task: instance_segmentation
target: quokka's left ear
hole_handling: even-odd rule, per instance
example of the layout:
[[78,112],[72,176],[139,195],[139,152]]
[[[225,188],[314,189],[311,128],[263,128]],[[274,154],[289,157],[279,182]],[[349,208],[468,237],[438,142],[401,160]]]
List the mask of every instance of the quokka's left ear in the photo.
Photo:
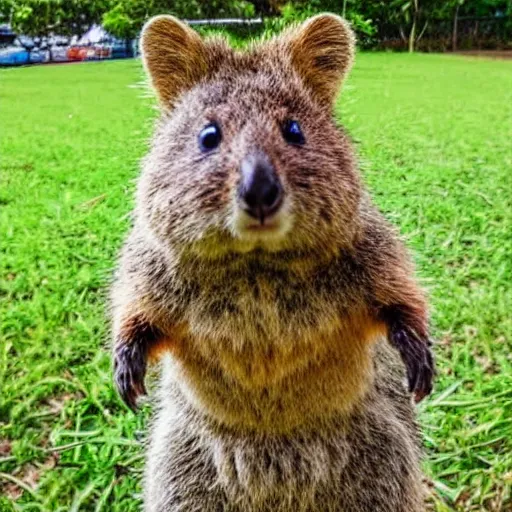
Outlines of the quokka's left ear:
[[323,102],[333,102],[343,80],[347,75],[353,63],[355,51],[355,35],[347,22],[340,17],[332,14],[321,14],[309,19],[299,26],[284,33],[282,37],[290,53],[293,65],[312,92]]

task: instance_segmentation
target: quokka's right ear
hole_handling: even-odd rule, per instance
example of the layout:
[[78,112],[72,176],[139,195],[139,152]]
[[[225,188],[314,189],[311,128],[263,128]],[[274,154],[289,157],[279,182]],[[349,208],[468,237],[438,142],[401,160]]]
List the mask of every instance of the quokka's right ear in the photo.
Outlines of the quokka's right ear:
[[198,34],[187,25],[172,16],[162,15],[150,19],[143,28],[141,36],[140,48],[144,64],[163,110],[171,110],[179,94],[189,89],[207,74],[207,56],[206,47]]

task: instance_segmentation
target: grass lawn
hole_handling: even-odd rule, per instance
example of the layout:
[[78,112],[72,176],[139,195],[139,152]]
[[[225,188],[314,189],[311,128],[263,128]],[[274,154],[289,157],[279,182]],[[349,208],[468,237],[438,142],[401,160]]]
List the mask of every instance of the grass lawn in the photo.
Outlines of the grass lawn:
[[[144,435],[148,411],[135,416],[122,405],[112,388],[104,302],[114,258],[129,224],[134,182],[156,112],[140,83],[142,76],[140,62],[128,61],[0,70],[0,511],[135,511],[140,509],[141,439]],[[415,254],[420,275],[431,296],[439,373],[435,394],[420,407],[427,456],[426,469],[432,481],[433,510],[512,511],[512,62],[429,55],[362,54],[339,102],[336,114],[349,128],[360,150],[362,170],[378,204],[402,230]]]

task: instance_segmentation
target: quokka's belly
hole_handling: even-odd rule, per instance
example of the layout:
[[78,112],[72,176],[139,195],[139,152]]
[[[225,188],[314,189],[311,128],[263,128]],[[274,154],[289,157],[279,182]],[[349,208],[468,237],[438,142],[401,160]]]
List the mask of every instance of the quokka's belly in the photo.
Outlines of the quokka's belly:
[[220,422],[233,427],[258,431],[264,433],[285,433],[302,426],[339,414],[347,414],[362,398],[372,384],[373,378],[372,350],[379,333],[377,329],[345,324],[343,328],[305,341],[300,339],[293,343],[289,340],[281,344],[279,338],[275,343],[245,344],[240,347],[232,345],[232,340],[190,337],[181,340],[179,349],[166,359],[167,372],[174,377],[176,384],[194,407]]
[[161,390],[161,408],[153,425],[147,461],[145,489],[145,505],[148,512],[202,511],[209,512],[314,512],[419,512],[424,510],[419,467],[419,453],[410,402],[399,397],[399,405],[371,390],[359,408],[346,418],[342,416],[283,435],[268,435],[225,427],[207,419],[193,408],[179,391],[164,386]]

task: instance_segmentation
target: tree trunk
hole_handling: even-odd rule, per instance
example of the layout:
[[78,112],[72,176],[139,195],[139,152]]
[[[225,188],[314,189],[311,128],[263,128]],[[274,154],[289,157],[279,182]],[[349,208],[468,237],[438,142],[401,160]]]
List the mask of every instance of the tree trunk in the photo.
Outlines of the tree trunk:
[[417,21],[416,17],[416,13],[414,13],[414,15],[409,37],[408,49],[409,53],[413,53],[415,49],[415,43],[416,25]]
[[401,24],[399,27],[399,33],[402,40],[405,44],[407,42],[407,38],[406,38],[404,30]]
[[415,50],[416,32],[417,20],[418,16],[419,8],[418,0],[414,0],[413,5],[413,11],[412,24],[411,29],[409,35],[409,40],[408,49],[409,53],[413,53]]
[[452,50],[453,52],[457,51],[458,26],[458,16],[460,5],[458,2],[456,8],[454,15],[453,25],[452,38]]

